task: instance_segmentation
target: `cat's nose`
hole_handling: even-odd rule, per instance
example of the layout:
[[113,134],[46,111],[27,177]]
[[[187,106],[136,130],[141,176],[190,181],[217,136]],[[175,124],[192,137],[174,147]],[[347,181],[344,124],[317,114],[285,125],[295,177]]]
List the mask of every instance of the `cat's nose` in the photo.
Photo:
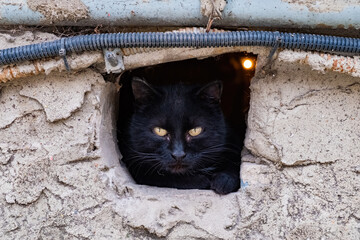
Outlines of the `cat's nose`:
[[178,161],[180,161],[185,158],[186,154],[184,151],[180,150],[180,151],[178,150],[173,152],[171,153],[173,154],[171,154],[174,159]]

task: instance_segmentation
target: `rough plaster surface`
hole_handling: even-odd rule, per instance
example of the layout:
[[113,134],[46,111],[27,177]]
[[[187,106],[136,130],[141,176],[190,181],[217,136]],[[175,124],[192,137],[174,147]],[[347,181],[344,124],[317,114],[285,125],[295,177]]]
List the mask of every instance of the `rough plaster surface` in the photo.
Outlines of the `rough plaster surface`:
[[53,34],[41,32],[35,30],[35,31],[23,31],[17,32],[19,31],[14,31],[14,33],[7,34],[5,33],[0,34],[1,49],[9,48],[18,46],[22,46],[30,44],[40,43],[40,42],[57,40],[59,38]]
[[[29,81],[22,82],[22,88],[18,93],[22,96],[34,99],[41,104],[45,112],[48,121],[53,122],[62,119],[68,118],[72,113],[80,108],[84,102],[85,94],[91,90],[91,84],[93,84],[93,72],[87,71],[81,75],[82,78],[89,79],[89,81],[84,81],[80,82],[75,79],[79,77],[78,74],[53,74],[58,78],[54,81],[49,81],[49,79],[43,76],[38,77],[36,83],[33,84],[31,80]],[[58,110],[62,108],[62,112]]]
[[251,86],[252,94],[251,109],[249,113],[249,128],[246,143],[248,148],[257,156],[262,156],[274,162],[287,165],[310,163],[320,163],[340,161],[350,158],[358,158],[360,154],[356,146],[360,145],[359,135],[360,95],[360,80],[356,78],[332,72],[324,73],[311,71],[309,67],[304,65],[290,64],[288,62],[282,61],[276,63],[276,72],[261,79],[254,79]]
[[[358,78],[340,73],[315,71],[310,67],[283,57],[280,61],[275,61],[271,72],[259,73],[252,82],[251,105],[241,173],[243,184],[239,191],[222,197],[210,191],[167,189],[135,185],[119,161],[120,155],[116,146],[115,112],[117,90],[113,83],[105,83],[101,75],[91,69],[72,74],[60,73],[21,79],[1,84],[0,105],[0,239],[242,239],[360,239],[360,199],[359,124],[360,82]],[[266,56],[260,55],[259,62]]]

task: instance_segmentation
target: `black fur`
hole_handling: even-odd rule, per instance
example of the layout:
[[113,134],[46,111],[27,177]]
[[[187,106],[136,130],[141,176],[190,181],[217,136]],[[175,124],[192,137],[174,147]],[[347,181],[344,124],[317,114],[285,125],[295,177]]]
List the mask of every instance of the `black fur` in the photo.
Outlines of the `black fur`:
[[[134,104],[133,112],[121,132],[119,145],[123,155],[123,159],[135,181],[139,184],[143,184],[162,187],[172,187],[182,189],[211,189],[220,194],[226,194],[238,190],[240,186],[239,173],[241,144],[228,128],[223,116],[220,106],[220,100],[222,88],[221,82],[213,82],[203,86],[198,86],[178,84],[167,86],[152,86],[142,80],[134,78],[132,82],[132,88]],[[188,133],[189,129],[200,127],[204,130],[197,137],[191,137]],[[152,131],[156,126],[167,130],[168,134],[162,137],[157,135]],[[182,151],[184,156],[175,160],[174,153]]]

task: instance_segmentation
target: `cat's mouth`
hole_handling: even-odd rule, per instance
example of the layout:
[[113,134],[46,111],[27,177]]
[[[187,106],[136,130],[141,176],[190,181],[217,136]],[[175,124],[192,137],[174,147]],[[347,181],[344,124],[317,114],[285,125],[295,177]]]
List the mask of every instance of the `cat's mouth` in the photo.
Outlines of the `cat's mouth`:
[[169,165],[168,169],[171,173],[178,174],[182,174],[188,171],[188,167],[190,167],[186,164],[184,164],[180,162],[176,162],[176,163]]

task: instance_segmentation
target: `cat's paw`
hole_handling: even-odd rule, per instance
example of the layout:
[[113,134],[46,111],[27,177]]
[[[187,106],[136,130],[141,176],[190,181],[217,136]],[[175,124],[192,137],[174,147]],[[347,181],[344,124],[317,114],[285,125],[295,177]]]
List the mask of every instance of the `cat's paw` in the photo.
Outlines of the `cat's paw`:
[[234,174],[232,174],[224,172],[220,172],[213,175],[211,182],[211,187],[209,187],[217,193],[222,195],[237,191],[239,189],[240,185],[240,181],[239,177]]
[[190,180],[190,185],[193,185],[189,188],[204,189],[209,189],[211,184],[209,178],[205,176],[201,175],[196,175],[198,176],[192,176],[192,178]]

